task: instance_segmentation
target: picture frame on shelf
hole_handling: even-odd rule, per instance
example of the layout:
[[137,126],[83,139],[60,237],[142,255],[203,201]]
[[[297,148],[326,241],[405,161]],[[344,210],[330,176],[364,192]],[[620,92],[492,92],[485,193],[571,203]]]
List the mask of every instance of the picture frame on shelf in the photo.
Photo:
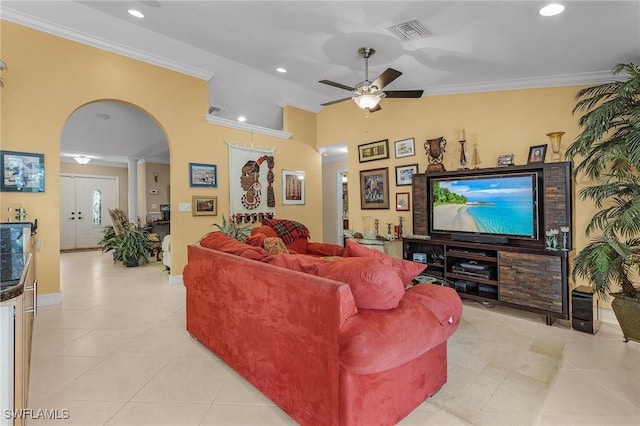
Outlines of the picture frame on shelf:
[[45,192],[45,171],[44,154],[10,151],[0,151],[0,163],[2,167],[2,179],[0,183],[0,191],[7,192]]
[[286,205],[305,205],[305,171],[283,170],[282,171],[282,203]]
[[388,159],[389,157],[388,139],[386,139],[377,141],[359,145],[358,146],[359,163],[384,159]]
[[360,171],[360,189],[361,209],[389,209],[389,190],[388,167],[382,168]]
[[396,181],[396,186],[407,186],[412,184],[412,176],[418,173],[418,168],[419,168],[418,164],[408,164],[410,165],[397,166],[395,167]]
[[212,164],[194,163],[189,163],[189,175],[190,187],[211,188],[217,188],[217,166]]
[[194,195],[192,198],[192,216],[217,216],[217,197],[215,196]]
[[513,154],[504,154],[506,155],[502,155],[498,156],[497,161],[497,166],[500,167],[506,166],[510,166],[514,165],[514,161],[515,155]]
[[410,193],[408,192],[402,192],[400,193],[396,193],[396,211],[409,211],[410,209]]
[[395,158],[400,158],[407,157],[415,155],[415,142],[414,138],[409,138],[401,140],[394,142],[395,152]]
[[547,144],[543,144],[541,145],[531,146],[529,150],[527,164],[544,163],[545,161],[546,152],[547,148]]

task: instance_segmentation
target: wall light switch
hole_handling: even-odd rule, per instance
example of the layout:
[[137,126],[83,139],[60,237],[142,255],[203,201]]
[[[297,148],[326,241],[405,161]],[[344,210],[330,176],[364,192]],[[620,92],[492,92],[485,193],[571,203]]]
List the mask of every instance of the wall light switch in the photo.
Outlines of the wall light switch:
[[191,203],[179,203],[179,211],[184,212],[190,212],[191,210]]
[[151,204],[151,209],[153,210],[158,209],[158,205],[156,204]]

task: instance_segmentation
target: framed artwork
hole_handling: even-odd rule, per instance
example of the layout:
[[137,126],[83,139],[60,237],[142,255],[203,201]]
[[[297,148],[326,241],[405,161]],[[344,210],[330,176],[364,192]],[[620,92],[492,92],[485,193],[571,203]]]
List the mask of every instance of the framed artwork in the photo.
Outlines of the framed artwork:
[[396,186],[404,186],[412,184],[412,176],[418,173],[418,164],[410,164],[412,165],[397,166],[395,167],[396,177]]
[[283,199],[281,203],[291,205],[305,205],[305,171],[282,170],[282,193]]
[[359,145],[358,147],[359,161],[360,163],[377,160],[389,158],[388,139],[378,141]]
[[395,158],[399,158],[411,156],[415,156],[415,142],[413,137],[408,139],[400,140],[395,142]]
[[403,192],[401,193],[396,193],[396,211],[409,211],[410,209],[410,196],[409,192]]
[[514,154],[506,154],[504,155],[500,155],[497,160],[497,166],[509,166],[514,165]]
[[0,151],[0,162],[2,165],[2,180],[0,184],[0,191],[15,192],[44,192],[45,188],[45,178],[44,155],[31,153],[8,151]]
[[383,168],[360,171],[360,187],[361,209],[389,209],[389,191],[388,166],[387,168]]
[[189,163],[189,171],[190,187],[204,187],[217,188],[217,166],[210,164],[193,163]]
[[217,216],[217,197],[207,196],[202,196],[194,195],[192,198],[192,216]]
[[529,152],[527,164],[540,163],[544,163],[546,154],[547,144],[531,146]]

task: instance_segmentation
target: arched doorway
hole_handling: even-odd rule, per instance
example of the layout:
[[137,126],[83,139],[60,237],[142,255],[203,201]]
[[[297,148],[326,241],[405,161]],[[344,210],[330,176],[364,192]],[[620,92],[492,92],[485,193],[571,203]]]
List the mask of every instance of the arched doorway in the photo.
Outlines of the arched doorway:
[[[95,247],[102,236],[102,229],[111,223],[107,210],[117,207],[127,211],[131,219],[140,223],[160,220],[168,215],[160,210],[169,205],[170,193],[170,175],[168,143],[163,132],[154,119],[141,109],[126,102],[103,100],[85,104],[72,113],[66,121],[62,132],[60,162],[60,250]],[[166,226],[163,233],[169,233]]]

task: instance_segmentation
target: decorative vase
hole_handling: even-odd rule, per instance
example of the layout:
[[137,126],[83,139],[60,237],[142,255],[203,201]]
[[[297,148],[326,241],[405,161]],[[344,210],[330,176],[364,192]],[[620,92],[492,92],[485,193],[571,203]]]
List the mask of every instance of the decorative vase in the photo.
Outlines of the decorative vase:
[[550,140],[553,154],[552,157],[552,161],[556,162],[561,160],[560,159],[561,141],[562,137],[566,132],[552,132],[547,134]]
[[636,298],[615,294],[611,305],[623,333],[625,342],[631,340],[640,343],[640,298]]
[[442,163],[446,145],[446,139],[443,137],[427,140],[424,145],[428,160],[427,172],[445,171],[445,167]]

